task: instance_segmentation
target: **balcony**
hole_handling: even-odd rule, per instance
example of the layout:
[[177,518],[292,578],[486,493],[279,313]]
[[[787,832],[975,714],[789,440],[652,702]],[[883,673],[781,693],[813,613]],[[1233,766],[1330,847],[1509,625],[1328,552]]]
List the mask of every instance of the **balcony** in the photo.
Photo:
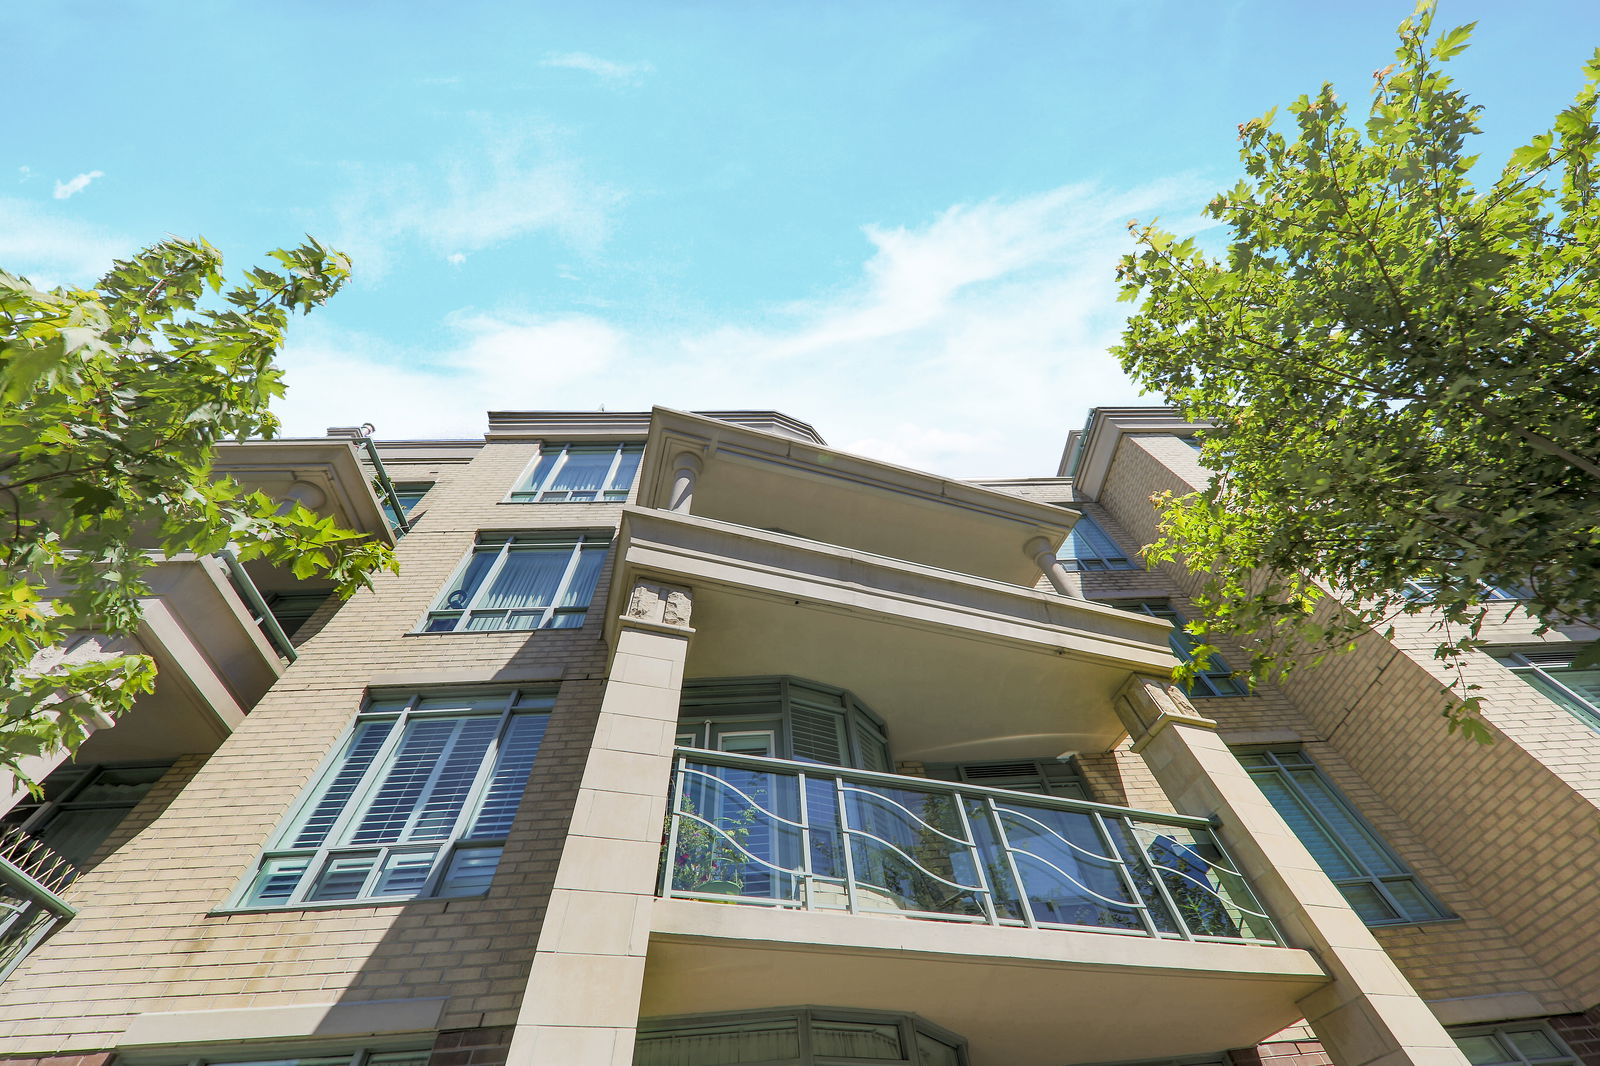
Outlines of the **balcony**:
[[[1216,840],[1208,820],[941,781],[695,749],[678,748],[640,1014],[650,1018],[821,1004],[914,1013],[970,1040],[972,1061],[1027,1066],[1172,1057],[1250,1045],[1300,1018],[1298,1001],[1328,980],[1311,954],[1288,947]],[[1146,1012],[1139,1004],[1159,1004],[1160,1024],[1128,1024]]]
[[1283,942],[1203,819],[1139,811],[1069,799],[697,749],[678,749],[660,891],[663,897],[957,922],[1277,946]]
[[0,826],[0,982],[32,951],[57,928],[75,915],[75,910],[57,895],[77,877],[77,871],[72,864],[45,845],[14,826]]

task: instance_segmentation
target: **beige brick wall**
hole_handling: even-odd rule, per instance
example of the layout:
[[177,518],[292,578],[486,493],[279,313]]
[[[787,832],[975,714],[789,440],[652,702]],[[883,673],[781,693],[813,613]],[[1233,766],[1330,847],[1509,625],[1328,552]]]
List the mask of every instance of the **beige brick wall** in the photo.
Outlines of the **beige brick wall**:
[[[1423,996],[1435,999],[1530,991],[1551,1011],[1580,1009],[1600,1000],[1600,952],[1595,951],[1595,915],[1600,912],[1600,880],[1575,871],[1600,869],[1600,737],[1484,655],[1472,656],[1468,679],[1483,686],[1487,718],[1502,738],[1485,748],[1446,734],[1440,712],[1451,676],[1431,659],[1437,639],[1425,617],[1401,618],[1393,643],[1371,634],[1354,651],[1293,675],[1281,688],[1268,686],[1249,698],[1203,700],[1198,706],[1216,719],[1232,744],[1295,737],[1427,886],[1461,920],[1376,930],[1380,940]],[[1156,515],[1148,497],[1163,488],[1182,493],[1205,477],[1192,449],[1173,437],[1125,436],[1098,504],[1078,504],[1129,549],[1154,539]],[[1195,615],[1187,596],[1199,588],[1199,578],[1165,566],[1158,577],[1171,583],[1169,597],[1181,613]],[[1119,574],[1085,575],[1084,593],[1096,599],[1121,593],[1104,591],[1113,582],[1131,589],[1158,575],[1142,575],[1138,585]],[[1507,643],[1529,640],[1529,622],[1515,616],[1490,628]],[[1237,665],[1244,655],[1224,642],[1223,653]]]
[[[0,1045],[9,1054],[42,1054],[113,1046],[131,1016],[142,1013],[447,996],[442,1029],[513,1024],[597,718],[607,654],[600,634],[609,562],[583,629],[526,633],[420,634],[412,633],[481,530],[616,527],[621,508],[605,504],[541,505],[500,503],[533,454],[533,443],[493,443],[466,464],[393,464],[394,480],[435,480],[418,527],[398,544],[401,575],[383,575],[366,591],[307,625],[299,659],[204,767],[181,762],[105,848],[98,864],[68,891],[80,914],[0,987]],[[550,726],[491,892],[485,898],[419,901],[324,910],[215,914],[349,724],[369,685],[419,683],[430,677],[514,684],[543,681],[561,683]],[[193,772],[187,788],[168,788]]]

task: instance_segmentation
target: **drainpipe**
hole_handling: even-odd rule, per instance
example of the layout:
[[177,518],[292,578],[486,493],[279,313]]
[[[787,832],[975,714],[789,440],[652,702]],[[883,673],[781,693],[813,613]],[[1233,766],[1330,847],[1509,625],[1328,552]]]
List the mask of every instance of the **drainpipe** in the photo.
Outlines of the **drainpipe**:
[[396,535],[401,537],[410,531],[410,523],[391,480],[387,473],[371,435],[376,429],[371,423],[364,423],[358,430],[353,440],[363,446],[373,466],[378,484],[384,497],[395,517]]
[[261,594],[235,555],[228,549],[220,549],[216,554],[226,565],[236,591],[258,617],[258,622],[270,644],[292,664],[298,657],[298,652],[271,612]]

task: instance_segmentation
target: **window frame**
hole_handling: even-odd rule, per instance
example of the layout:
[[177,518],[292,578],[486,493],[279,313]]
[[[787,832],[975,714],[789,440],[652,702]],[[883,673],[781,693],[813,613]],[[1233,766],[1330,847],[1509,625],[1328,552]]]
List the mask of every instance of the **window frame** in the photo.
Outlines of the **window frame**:
[[[507,503],[582,504],[601,503],[624,504],[632,490],[642,464],[642,453],[645,445],[643,440],[597,441],[575,440],[571,441],[541,441],[538,451],[524,468],[502,502]],[[597,453],[608,448],[613,450],[612,459],[593,499],[569,499],[572,490],[551,489],[550,485],[563,469],[574,450]],[[633,463],[633,472],[626,485],[617,488],[612,484],[629,453],[640,455],[639,461]],[[533,479],[541,463],[559,447],[559,454],[535,486]],[[552,498],[553,493],[560,493],[562,498]]]
[[[43,842],[59,853],[60,845],[50,839],[50,827],[64,816],[79,812],[121,810],[124,814],[81,859],[69,858],[79,868],[88,863],[120,826],[160,783],[175,764],[175,760],[139,760],[127,762],[97,763],[65,763],[52,770],[41,782],[41,786],[48,786],[50,777],[60,775],[68,780],[59,794],[36,799],[25,792],[0,819],[0,824],[14,825],[23,832]],[[77,798],[108,773],[144,770],[160,771],[139,796],[131,802],[82,800]],[[27,811],[25,817],[15,819],[11,816],[23,810]]]
[[[1554,1028],[1542,1019],[1532,1019],[1522,1022],[1503,1022],[1494,1024],[1451,1027],[1446,1030],[1458,1046],[1461,1038],[1492,1036],[1503,1050],[1510,1050],[1510,1055],[1492,1066],[1583,1066],[1583,1061]],[[1560,1054],[1553,1057],[1532,1058],[1521,1051],[1508,1037],[1511,1033],[1537,1031],[1551,1042]]]
[[[1079,573],[1096,573],[1118,571],[1138,570],[1141,566],[1126,554],[1116,540],[1102,525],[1087,514],[1082,514],[1075,521],[1057,554],[1057,559],[1068,572]],[[1074,543],[1074,537],[1081,537],[1089,551],[1086,555],[1066,554]],[[1093,542],[1097,537],[1115,550],[1113,555],[1106,555]],[[1084,566],[1086,562],[1094,565]]]
[[[531,685],[504,689],[430,689],[391,694],[369,692],[357,714],[321,762],[219,912],[297,911],[405,903],[413,900],[473,898],[489,891],[442,894],[439,888],[462,850],[504,849],[507,837],[468,839],[470,829],[482,810],[509,727],[516,718],[551,714],[557,692],[555,685]],[[412,721],[496,717],[496,729],[473,773],[473,780],[447,834],[430,842],[397,841],[362,845],[344,841],[352,826],[362,817],[390,769]],[[388,718],[395,722],[363,769],[318,844],[308,847],[293,847],[293,842],[334,784],[364,724]],[[392,854],[421,851],[433,848],[432,864],[422,885],[412,893],[372,894]],[[337,857],[375,855],[357,896],[330,900],[309,900]],[[251,902],[272,861],[306,859],[288,896],[266,902]],[[504,694],[499,710],[464,707],[427,708],[420,705],[427,700],[481,701]],[[436,780],[456,741],[451,739],[427,773],[427,782]],[[426,784],[410,817],[415,818],[428,791]],[[530,761],[530,774],[537,763],[544,736]],[[527,783],[524,779],[517,803],[525,796]]]
[[[1591,644],[1587,642],[1574,642],[1569,645],[1545,645],[1535,648],[1526,647],[1497,649],[1490,652],[1495,661],[1529,687],[1591,729],[1600,731],[1600,705],[1587,695],[1564,683],[1553,669],[1571,668],[1574,660]],[[1559,656],[1567,661],[1552,666],[1536,659],[1552,659]],[[1530,675],[1538,680],[1530,680],[1524,675]]]
[[[1369,920],[1356,911],[1357,917],[1370,927],[1391,927],[1452,920],[1457,918],[1428,888],[1410,866],[1364,816],[1301,745],[1237,746],[1231,749],[1254,781],[1265,772],[1275,773],[1296,802],[1333,844],[1352,868],[1364,871],[1362,876],[1345,878],[1323,870],[1343,897],[1344,884],[1367,884],[1399,917],[1379,921]],[[1322,810],[1289,773],[1290,769],[1311,771],[1323,784],[1332,800],[1374,847],[1403,873],[1386,875],[1372,871],[1323,814]],[[1421,917],[1412,916],[1386,886],[1385,881],[1408,882],[1434,913]],[[1267,758],[1270,766],[1255,768],[1242,760],[1245,756]],[[1284,763],[1281,758],[1286,755],[1301,759],[1299,763]],[[1355,904],[1346,902],[1355,912]]]
[[[614,531],[602,530],[480,532],[471,548],[457,565],[413,633],[422,634],[463,633],[528,632],[549,629],[582,629],[599,585],[599,573],[605,562],[596,571],[596,582],[583,606],[563,607],[559,604],[570,588],[586,548],[604,553],[610,550]],[[571,547],[565,566],[547,605],[541,608],[481,608],[514,549],[522,544],[530,548],[559,546],[568,543]],[[496,551],[496,557],[477,584],[467,602],[459,608],[445,606],[477,555],[490,550]],[[501,625],[484,629],[471,629],[466,624],[475,614],[498,615],[507,622],[515,615],[539,611],[538,625]],[[553,625],[556,617],[578,617],[575,625]],[[451,618],[456,622],[448,628],[435,628],[435,622]]]
[[[1179,661],[1188,662],[1195,658],[1195,644],[1193,636],[1186,629],[1187,621],[1168,599],[1103,600],[1110,606],[1171,622],[1169,646]],[[1208,668],[1196,674],[1194,683],[1185,688],[1185,695],[1191,698],[1221,698],[1249,696],[1253,694],[1246,682],[1233,676],[1233,671],[1220,654],[1212,654]]]

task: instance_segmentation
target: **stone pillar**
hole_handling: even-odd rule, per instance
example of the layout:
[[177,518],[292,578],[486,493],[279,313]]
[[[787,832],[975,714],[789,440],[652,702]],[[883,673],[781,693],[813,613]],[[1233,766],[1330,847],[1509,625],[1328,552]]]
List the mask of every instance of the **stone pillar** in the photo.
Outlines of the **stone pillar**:
[[508,1066],[630,1066],[641,994],[685,658],[690,637],[691,592],[687,588],[642,582],[633,587],[623,614],[594,737],[507,1058]]
[[1465,1057],[1354,912],[1218,736],[1214,723],[1200,715],[1181,693],[1164,680],[1135,675],[1115,697],[1118,713],[1158,782],[1180,812],[1219,818],[1219,835],[1291,946],[1312,951],[1333,980],[1299,1002],[1306,1018],[1337,1066],[1465,1066]]
[[1058,594],[1071,595],[1066,571],[1045,537],[1034,537],[1024,545],[1024,553],[1034,560]]
[[691,513],[693,494],[697,478],[703,467],[702,458],[691,452],[686,451],[678,454],[673,461],[673,486],[668,502],[668,510],[676,512]]

